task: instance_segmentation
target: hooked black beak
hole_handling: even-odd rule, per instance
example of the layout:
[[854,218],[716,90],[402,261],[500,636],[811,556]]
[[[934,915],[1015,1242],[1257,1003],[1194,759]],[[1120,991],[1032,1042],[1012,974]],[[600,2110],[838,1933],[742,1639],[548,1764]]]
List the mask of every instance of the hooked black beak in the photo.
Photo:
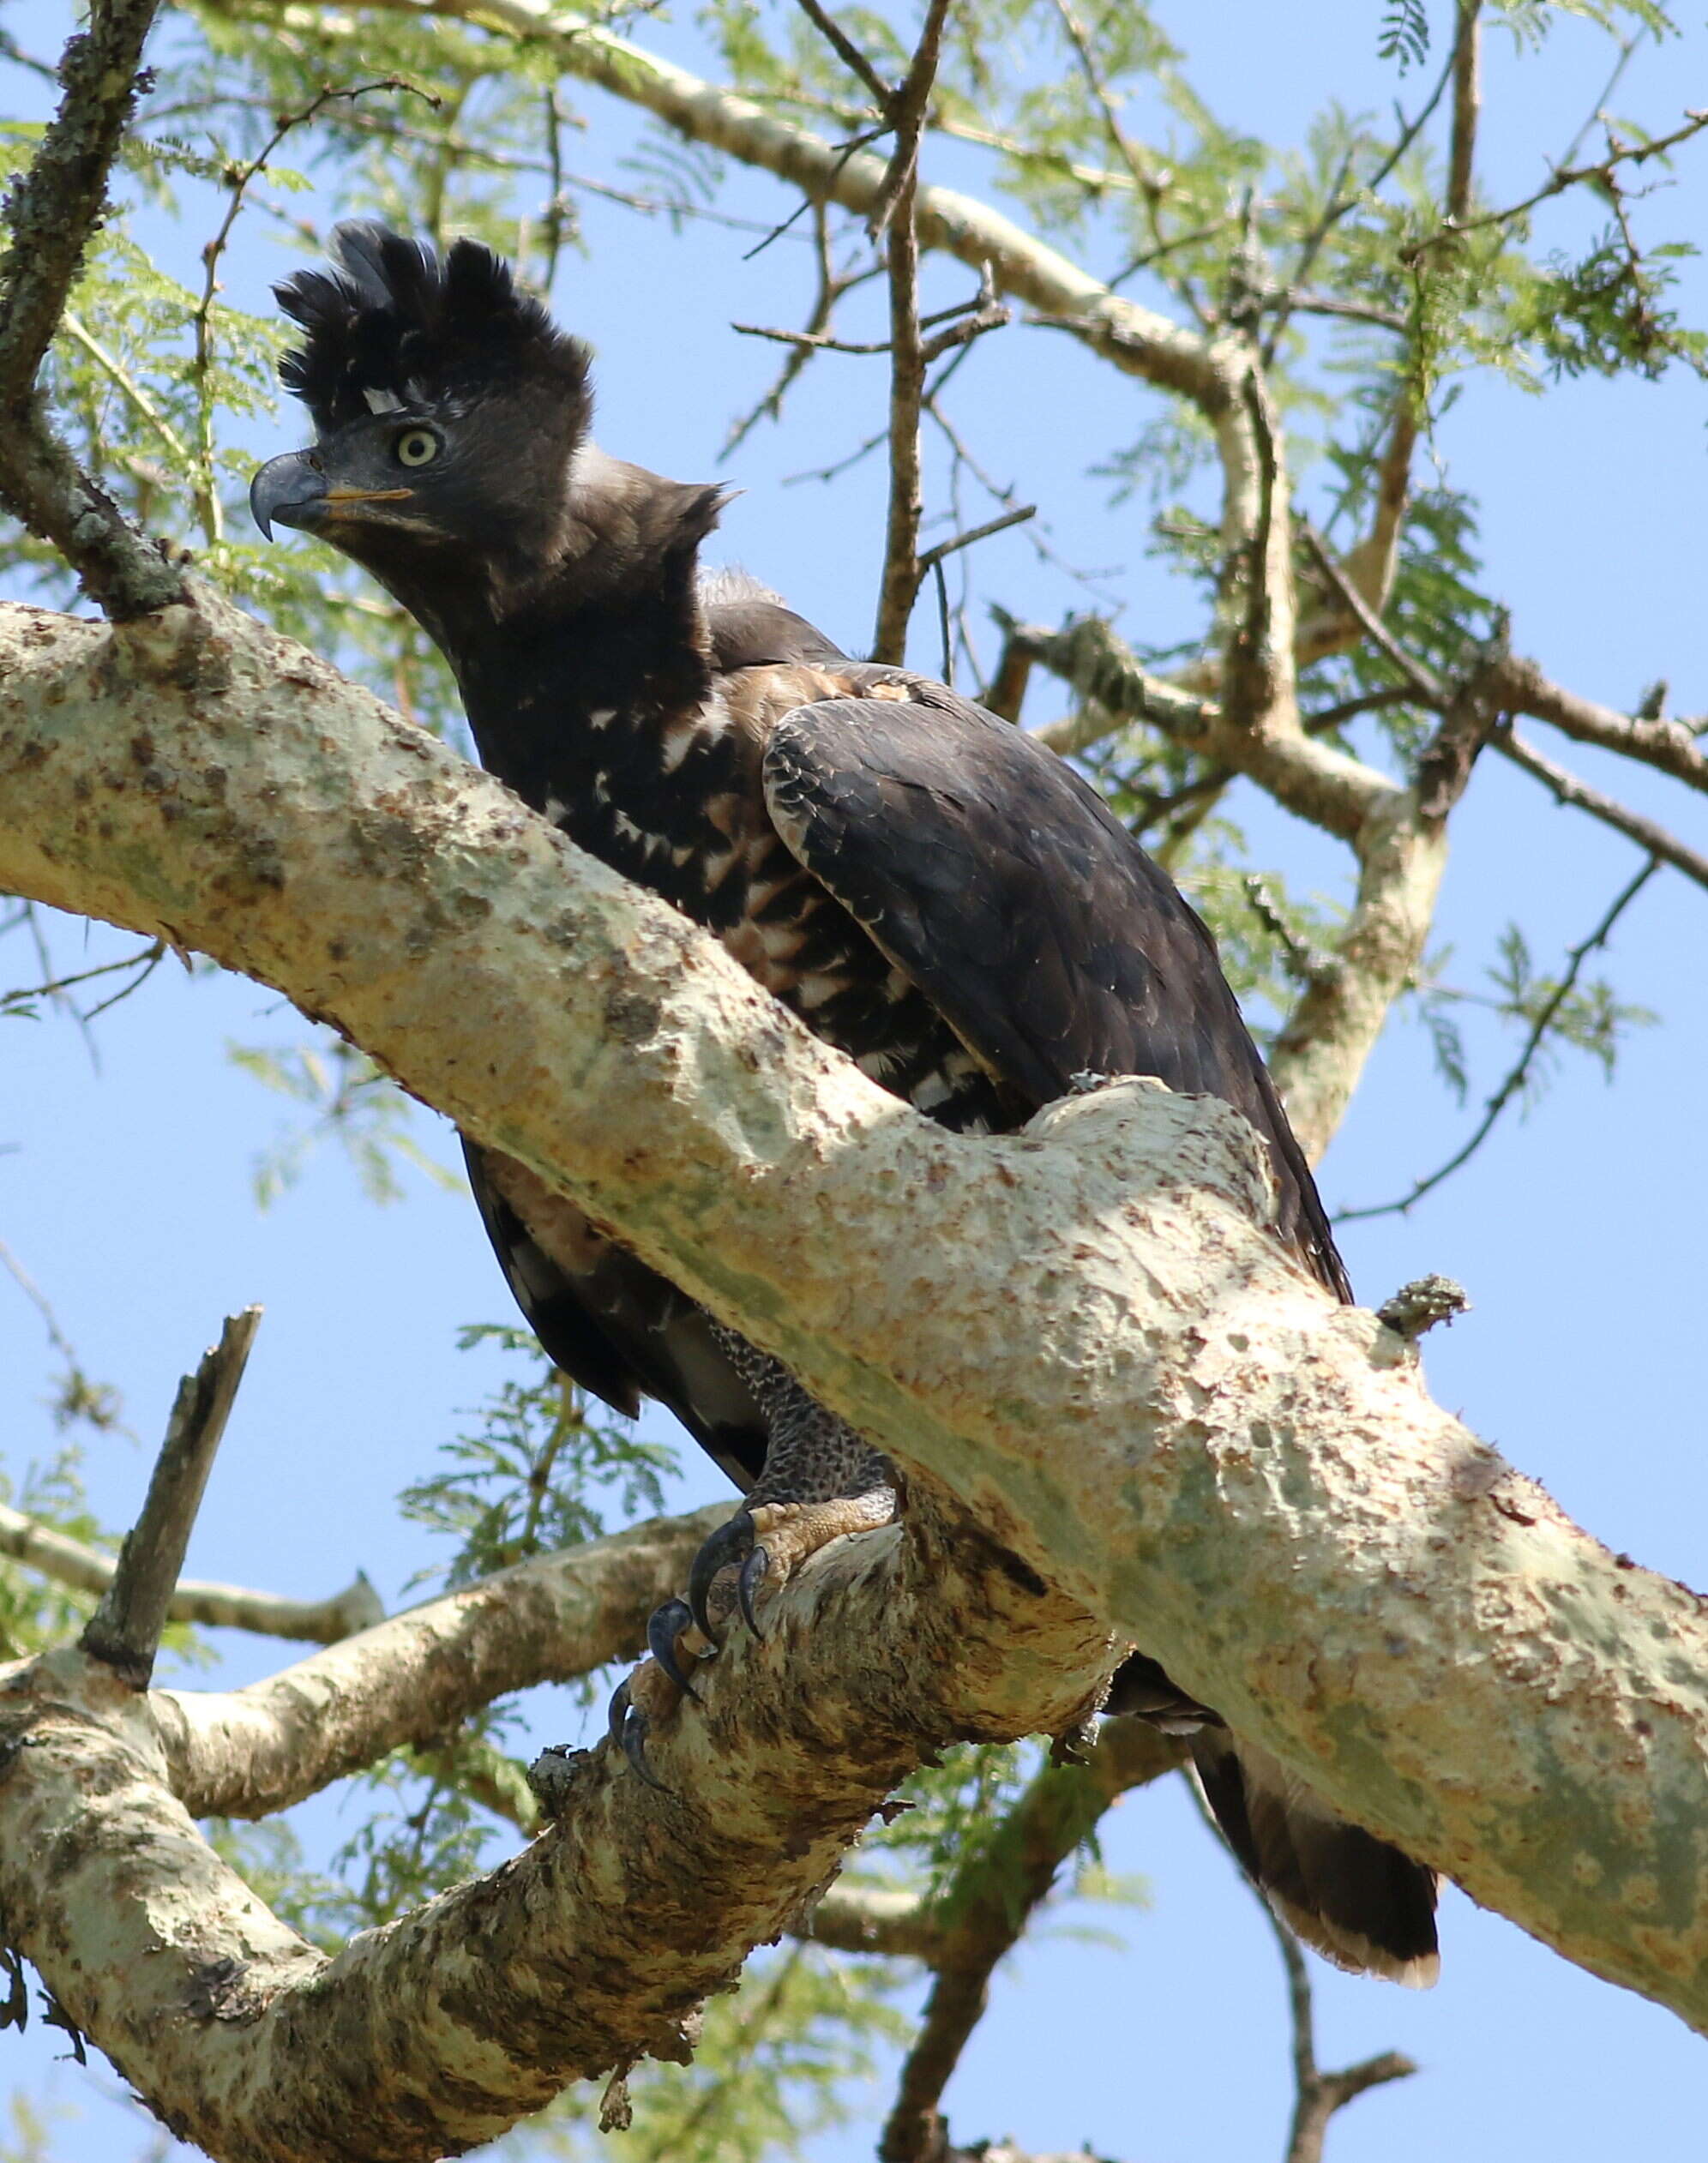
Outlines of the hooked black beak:
[[293,452],[271,460],[256,472],[249,494],[251,514],[264,538],[271,541],[274,521],[290,526],[312,528],[316,513],[328,494],[325,478],[307,452]]

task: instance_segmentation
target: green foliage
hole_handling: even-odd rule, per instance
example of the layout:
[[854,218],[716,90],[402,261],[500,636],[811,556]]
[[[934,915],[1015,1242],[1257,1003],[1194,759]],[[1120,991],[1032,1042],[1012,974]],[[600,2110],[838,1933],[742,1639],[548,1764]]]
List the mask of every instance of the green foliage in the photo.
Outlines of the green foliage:
[[396,1162],[400,1157],[438,1185],[454,1189],[460,1182],[418,1145],[408,1127],[413,1109],[409,1100],[365,1053],[326,1030],[314,1042],[288,1048],[228,1043],[226,1054],[239,1069],[312,1115],[306,1121],[288,1128],[256,1159],[254,1180],[256,1203],[264,1209],[297,1182],[314,1151],[329,1141],[342,1148],[370,1201],[384,1204],[403,1199]]
[[1519,1070],[1518,1091],[1521,1111],[1534,1108],[1556,1070],[1561,1051],[1574,1050],[1590,1057],[1609,1083],[1615,1077],[1621,1048],[1632,1030],[1654,1025],[1658,1018],[1651,1009],[1621,999],[1608,978],[1577,979],[1537,970],[1527,937],[1516,923],[1509,923],[1498,940],[1495,960],[1485,970],[1486,991],[1454,988],[1440,981],[1446,958],[1434,961],[1416,1000],[1430,1036],[1438,1071],[1461,1104],[1469,1089],[1469,1053],[1457,1012],[1468,1008],[1494,1018],[1513,1048],[1532,1046]]
[[491,1343],[526,1368],[521,1378],[509,1375],[477,1415],[479,1427],[442,1446],[443,1470],[405,1489],[400,1499],[404,1515],[457,1541],[456,1551],[444,1574],[447,1585],[460,1584],[538,1553],[567,1548],[604,1533],[607,1520],[596,1498],[610,1493],[624,1521],[664,1506],[664,1480],[677,1465],[673,1448],[641,1439],[629,1421],[592,1413],[583,1392],[546,1359],[536,1339],[525,1329],[483,1324],[462,1331],[461,1348]]
[[[94,1609],[95,1596],[51,1581],[7,1558],[0,1558],[0,1657],[14,1660],[74,1638]],[[45,1526],[101,1552],[115,1552],[117,1544],[99,1524],[88,1506],[81,1471],[81,1452],[72,1445],[63,1445],[43,1463],[26,1463],[16,1481],[0,1472],[0,1499]]]

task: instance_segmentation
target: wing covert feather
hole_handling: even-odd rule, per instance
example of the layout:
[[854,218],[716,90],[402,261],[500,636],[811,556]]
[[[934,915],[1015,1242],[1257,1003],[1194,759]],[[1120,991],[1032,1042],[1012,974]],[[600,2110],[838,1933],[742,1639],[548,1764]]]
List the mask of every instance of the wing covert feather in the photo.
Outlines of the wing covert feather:
[[1278,1229],[1322,1282],[1344,1299],[1351,1296],[1311,1175],[1220,968],[1212,935],[1168,879],[1083,780],[1018,729],[950,694],[934,690],[929,700],[887,696],[827,700],[796,709],[773,728],[763,764],[767,806],[786,846],[857,919],[999,1080],[1037,1107],[1067,1092],[1079,1072],[1154,1075],[1179,1092],[1212,1094],[1236,1106],[1270,1144],[1281,1192]]

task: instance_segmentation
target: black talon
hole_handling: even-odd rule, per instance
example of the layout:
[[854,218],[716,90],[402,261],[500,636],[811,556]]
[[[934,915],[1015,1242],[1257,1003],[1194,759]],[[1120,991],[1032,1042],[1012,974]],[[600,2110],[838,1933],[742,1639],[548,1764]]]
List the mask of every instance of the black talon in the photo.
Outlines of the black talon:
[[654,1610],[647,1622],[647,1645],[652,1656],[663,1673],[689,1698],[699,1703],[699,1695],[677,1656],[677,1640],[682,1631],[695,1620],[687,1601],[675,1597]]
[[627,1719],[633,1709],[628,1681],[625,1679],[612,1693],[608,1709],[608,1733],[612,1744],[623,1747],[623,1733]]
[[744,1562],[754,1547],[755,1529],[751,1513],[745,1509],[720,1525],[701,1547],[690,1567],[688,1590],[688,1602],[692,1618],[707,1638],[715,1643],[718,1638],[709,1615],[707,1599],[713,1582],[722,1569]]
[[743,1563],[737,1582],[737,1595],[740,1609],[749,1629],[756,1637],[760,1633],[760,1626],[755,1612],[754,1595],[765,1579],[770,1563],[769,1553],[763,1545],[755,1545]]
[[671,1792],[653,1774],[645,1759],[645,1745],[648,1727],[646,1715],[632,1704],[628,1682],[625,1679],[613,1694],[608,1717],[611,1740],[621,1749],[627,1761],[646,1784],[660,1793]]

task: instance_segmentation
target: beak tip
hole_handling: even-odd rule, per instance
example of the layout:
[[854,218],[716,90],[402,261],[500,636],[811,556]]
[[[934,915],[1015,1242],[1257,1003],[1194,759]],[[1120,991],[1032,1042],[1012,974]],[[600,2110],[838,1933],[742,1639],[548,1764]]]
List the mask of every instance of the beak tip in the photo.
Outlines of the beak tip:
[[249,493],[250,509],[255,523],[265,541],[272,542],[275,520],[293,525],[300,522],[292,514],[307,507],[325,493],[324,478],[304,453],[290,453],[269,461],[255,474]]

